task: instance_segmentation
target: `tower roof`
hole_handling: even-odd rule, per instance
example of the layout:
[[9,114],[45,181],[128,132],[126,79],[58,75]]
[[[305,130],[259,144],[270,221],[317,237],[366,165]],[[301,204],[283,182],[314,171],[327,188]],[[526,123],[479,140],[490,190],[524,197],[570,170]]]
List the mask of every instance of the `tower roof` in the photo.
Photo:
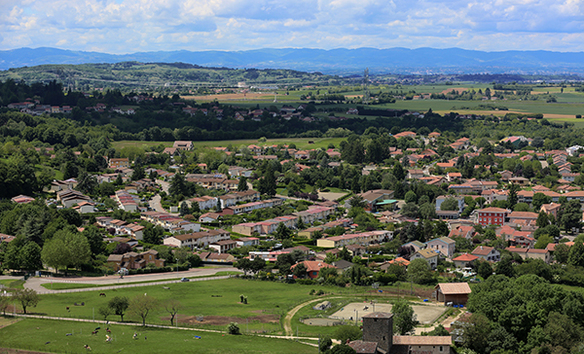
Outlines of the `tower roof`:
[[391,318],[394,316],[390,313],[382,312],[375,312],[365,315],[363,315],[362,318]]

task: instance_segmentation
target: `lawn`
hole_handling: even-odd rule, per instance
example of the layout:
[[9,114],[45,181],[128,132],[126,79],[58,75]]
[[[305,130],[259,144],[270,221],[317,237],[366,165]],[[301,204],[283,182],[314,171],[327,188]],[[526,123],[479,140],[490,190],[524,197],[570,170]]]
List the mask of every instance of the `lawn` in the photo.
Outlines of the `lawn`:
[[[171,352],[222,353],[317,353],[317,348],[302,344],[289,340],[268,338],[244,335],[237,336],[218,333],[201,332],[175,329],[165,329],[136,326],[110,325],[112,342],[106,343],[104,325],[91,323],[30,319],[26,319],[0,329],[0,342],[2,347],[59,353],[88,353],[84,346],[89,344],[92,353],[167,353]],[[92,331],[98,326],[102,327],[98,334],[92,336]],[[134,332],[138,334],[137,339],[133,339]],[[194,337],[201,336],[200,340]]]
[[[196,147],[226,147],[229,145],[236,147],[243,145],[249,145],[253,144],[261,146],[284,144],[289,144],[294,143],[298,149],[313,149],[322,148],[326,149],[331,143],[338,147],[341,141],[346,139],[344,138],[282,138],[280,139],[269,139],[264,143],[259,143],[257,139],[241,140],[213,141],[197,141],[193,142]],[[153,146],[157,146],[161,144],[167,147],[171,147],[174,142],[152,141],[117,141],[112,144],[114,148],[119,149],[127,147],[137,147],[145,150]]]
[[[98,309],[106,304],[113,296],[127,296],[129,299],[147,294],[159,300],[160,306],[147,317],[146,323],[167,325],[171,322],[163,306],[169,299],[178,299],[181,303],[179,314],[179,325],[182,326],[223,330],[229,322],[237,322],[242,324],[242,331],[249,333],[258,332],[276,334],[282,333],[281,319],[296,305],[317,298],[309,294],[312,289],[322,290],[329,296],[340,296],[344,298],[369,297],[373,295],[371,287],[358,287],[344,288],[316,285],[285,284],[276,282],[232,278],[228,279],[158,285],[143,286],[113,290],[64,293],[43,295],[37,307],[28,309],[29,313],[71,318],[94,319],[99,320],[103,319],[98,314]],[[401,288],[401,295],[409,295],[411,284],[382,287],[384,294],[375,291],[375,295],[381,295],[378,301],[387,301],[394,297],[390,293],[397,294],[397,289]],[[307,326],[301,330],[302,334],[316,336],[323,331],[318,327]],[[128,313],[124,317],[125,321],[137,322],[141,319]],[[414,286],[415,290],[431,291],[432,287]],[[248,305],[240,304],[240,294],[248,298]],[[121,317],[113,315],[107,318],[112,321],[119,321]],[[102,292],[106,293],[106,297],[98,296]]]
[[[179,321],[180,325],[192,326],[215,329],[224,329],[225,324],[234,321],[246,324],[250,331],[265,331],[269,333],[277,333],[281,332],[280,317],[296,305],[313,297],[308,294],[311,287],[294,284],[287,284],[236,279],[224,279],[162,285],[125,288],[114,290],[66,293],[42,295],[41,300],[36,308],[28,309],[32,313],[55,316],[91,319],[99,319],[98,309],[114,296],[126,296],[130,298],[141,296],[145,293],[159,300],[162,305],[171,298],[181,301],[182,308]],[[161,306],[147,317],[147,323],[158,324],[170,324],[166,310]],[[316,287],[327,292],[340,291],[337,287]],[[240,295],[248,296],[248,304],[244,305],[240,303]],[[123,320],[138,321],[138,317],[127,314]],[[107,319],[118,321],[120,316],[112,316]],[[98,296],[102,292],[106,293],[106,297]],[[202,316],[203,321],[198,321],[197,316]],[[84,306],[74,306],[78,304],[84,303]]]

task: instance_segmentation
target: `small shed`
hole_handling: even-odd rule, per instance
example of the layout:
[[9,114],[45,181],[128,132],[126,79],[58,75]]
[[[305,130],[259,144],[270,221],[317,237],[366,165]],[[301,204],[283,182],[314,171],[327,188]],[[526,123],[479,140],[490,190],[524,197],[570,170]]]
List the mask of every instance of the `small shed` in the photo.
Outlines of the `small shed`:
[[468,302],[468,297],[471,292],[470,286],[465,282],[461,282],[459,283],[440,283],[435,287],[434,296],[438,302],[444,302],[445,305],[449,303],[460,305],[464,305]]

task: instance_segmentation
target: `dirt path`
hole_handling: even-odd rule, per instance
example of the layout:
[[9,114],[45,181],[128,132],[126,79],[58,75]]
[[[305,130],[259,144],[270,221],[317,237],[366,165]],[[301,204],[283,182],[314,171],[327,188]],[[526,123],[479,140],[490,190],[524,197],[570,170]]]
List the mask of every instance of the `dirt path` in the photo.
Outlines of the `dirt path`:
[[292,336],[293,334],[291,323],[291,321],[295,314],[302,308],[307,305],[315,302],[324,301],[330,299],[341,298],[339,297],[331,297],[329,298],[319,298],[307,301],[298,305],[291,310],[289,311],[284,320],[284,331],[286,336]]

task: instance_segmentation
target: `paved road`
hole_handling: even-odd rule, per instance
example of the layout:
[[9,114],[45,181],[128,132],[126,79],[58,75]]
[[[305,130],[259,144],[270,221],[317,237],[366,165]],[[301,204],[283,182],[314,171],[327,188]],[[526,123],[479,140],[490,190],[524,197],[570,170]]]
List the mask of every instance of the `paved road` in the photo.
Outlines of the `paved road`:
[[162,207],[161,202],[161,196],[158,194],[154,195],[149,202],[150,208],[158,212],[166,212],[166,210]]
[[233,267],[222,267],[218,268],[210,268],[200,269],[194,268],[190,270],[186,271],[163,273],[131,275],[126,276],[122,279],[118,276],[92,277],[70,277],[66,278],[54,277],[32,277],[28,279],[24,286],[43,294],[48,293],[71,292],[71,290],[51,290],[41,286],[41,284],[54,283],[94,284],[101,287],[76,289],[74,291],[93,291],[103,289],[104,286],[121,287],[130,287],[136,285],[131,283],[150,281],[154,282],[143,285],[157,285],[177,282],[176,278],[191,277],[206,277],[191,279],[191,281],[211,280],[209,277],[221,271],[240,271]]

